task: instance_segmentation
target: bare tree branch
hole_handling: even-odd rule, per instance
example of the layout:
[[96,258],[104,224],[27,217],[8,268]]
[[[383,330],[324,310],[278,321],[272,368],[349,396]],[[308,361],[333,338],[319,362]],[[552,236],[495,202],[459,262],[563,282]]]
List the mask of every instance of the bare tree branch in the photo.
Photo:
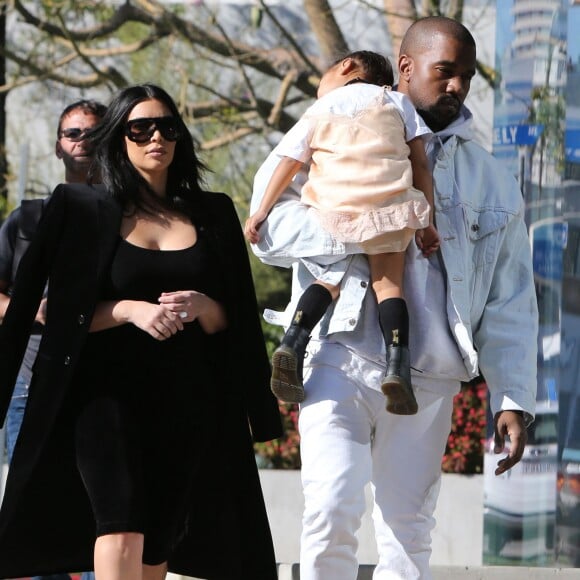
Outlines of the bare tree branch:
[[317,75],[321,74],[320,70],[308,57],[303,51],[294,38],[282,25],[265,3],[264,0],[258,0],[261,6],[270,19],[271,19],[283,36],[295,50],[297,54],[301,57],[303,61],[312,72]]
[[255,91],[252,83],[245,71],[244,67],[241,63],[235,56],[235,49],[231,40],[221,25],[216,21],[216,26],[221,33],[226,43],[230,47],[231,55],[234,59],[234,61],[245,83],[251,97],[252,104],[257,104],[257,99]]
[[[94,74],[97,78],[101,78],[101,72],[93,62],[82,52],[77,43],[73,39],[69,39],[75,52],[86,65],[92,70]],[[68,33],[68,31],[65,26],[61,13],[58,13],[58,18],[61,22],[64,31]],[[120,81],[118,80],[124,81],[124,79],[119,79],[119,76],[115,75],[115,80]],[[128,83],[124,82],[120,85],[116,85],[117,87],[124,86]],[[108,77],[112,80],[114,78]]]
[[279,122],[287,97],[296,76],[296,71],[290,71],[286,76],[282,82],[278,96],[272,108],[267,120],[268,125],[273,126],[277,126]]
[[[228,43],[216,35],[208,33],[204,29],[165,10],[165,18],[183,38],[194,44],[198,44],[216,54],[226,57],[235,57],[240,64],[247,65],[268,76],[276,78],[283,79],[287,71],[295,66],[298,59],[291,51],[282,48],[272,49],[261,49],[239,42]],[[304,74],[298,76],[296,80],[297,88],[307,94],[314,97],[317,85],[311,82],[311,77]]]
[[413,0],[384,0],[385,15],[390,33],[392,51],[394,59],[398,57],[402,38],[409,27],[417,18],[417,14]]
[[[179,9],[159,0],[128,0],[113,3],[106,0],[65,0],[36,2],[32,0],[0,1],[0,7],[5,6],[12,21],[17,17],[20,36],[10,35],[0,47],[0,57],[8,63],[7,77],[0,87],[0,96],[29,84],[71,87],[82,90],[103,87],[111,90],[147,76],[158,79],[160,84],[170,83],[178,105],[196,133],[196,138],[206,152],[230,146],[219,155],[235,155],[244,139],[267,142],[274,131],[285,132],[295,124],[307,101],[315,97],[321,73],[329,61],[349,51],[348,42],[335,17],[338,8],[331,8],[329,0],[302,0],[310,40],[316,40],[317,49],[299,41],[297,33],[286,25],[283,16],[288,7],[282,5],[274,10],[269,0],[254,0],[254,6],[265,18],[254,20],[248,7],[219,7],[214,12],[204,3],[184,3]],[[383,0],[382,7],[367,0],[357,0],[358,4],[373,12],[373,17],[385,19],[391,38],[394,54],[398,54],[398,44],[410,24],[421,15],[440,13],[443,6],[448,14],[460,18],[463,14],[464,0]],[[478,64],[479,73],[491,83],[495,81],[493,68]],[[234,13],[237,21],[224,20],[221,15]],[[351,5],[354,0],[342,0],[340,10]],[[236,165],[228,162],[228,176]]]
[[[144,50],[154,45],[168,34],[163,35],[155,32],[140,40],[122,45],[108,46],[105,48],[94,48],[87,46],[83,46],[82,50],[77,43],[76,45],[79,51],[80,50],[83,57],[96,57],[101,58],[114,57],[134,54]],[[71,49],[74,43],[63,40],[57,40],[61,45],[67,48]]]
[[[296,68],[302,69],[296,80],[297,89],[311,96],[315,95],[318,80],[309,73],[314,69],[312,63],[299,51],[292,51],[280,48],[267,50],[238,42],[225,40],[222,34],[214,34],[153,0],[139,0],[127,1],[117,8],[111,17],[100,25],[78,30],[58,26],[31,13],[20,0],[14,0],[14,7],[27,23],[54,38],[58,38],[77,43],[95,41],[109,36],[119,31],[121,27],[131,22],[143,23],[152,29],[147,40],[141,40],[141,44],[134,48],[138,49],[150,45],[156,39],[174,34],[195,45],[201,46],[217,55],[227,58],[235,57],[240,64],[248,66],[268,76],[282,80],[289,69]],[[130,52],[131,47],[117,48],[118,53]],[[83,48],[81,53],[90,56]],[[303,62],[303,67],[298,66],[297,62]]]
[[[0,57],[7,58],[20,65],[23,69],[30,70],[33,74],[25,84],[37,81],[51,80],[66,86],[81,88],[90,88],[101,85],[108,80],[116,86],[122,86],[126,84],[126,80],[120,72],[113,67],[107,66],[95,73],[82,76],[75,76],[69,73],[65,74],[59,74],[54,71],[70,62],[78,55],[74,54],[68,56],[55,63],[52,70],[43,69],[30,60],[25,59],[0,46]],[[0,87],[0,92],[6,92],[10,84],[6,84]]]
[[22,17],[25,22],[29,24],[53,37],[71,38],[76,41],[79,42],[107,37],[118,31],[122,26],[131,21],[138,22],[149,25],[156,24],[155,20],[145,12],[136,8],[128,1],[124,2],[120,7],[116,9],[111,18],[99,25],[80,30],[74,30],[70,29],[66,31],[61,27],[53,24],[49,21],[41,19],[30,12],[20,0],[13,0],[15,8]]
[[457,20],[462,20],[463,16],[464,0],[449,0],[449,5],[447,11],[447,16]]
[[313,31],[318,41],[324,59],[327,65],[341,55],[349,52],[349,47],[334,17],[334,14],[327,0],[304,0],[304,6],[310,22]]
[[231,133],[215,139],[201,143],[201,148],[204,150],[210,150],[222,147],[231,143],[239,140],[251,134],[260,132],[260,129],[253,127],[243,127]]

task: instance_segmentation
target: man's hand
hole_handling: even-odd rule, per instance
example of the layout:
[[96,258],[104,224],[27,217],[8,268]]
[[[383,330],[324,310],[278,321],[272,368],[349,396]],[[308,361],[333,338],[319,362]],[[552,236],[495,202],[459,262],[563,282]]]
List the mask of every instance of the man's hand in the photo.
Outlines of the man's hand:
[[494,475],[499,475],[510,469],[521,460],[527,441],[527,433],[522,414],[514,411],[499,411],[494,418],[495,427],[494,442],[494,453],[498,454],[503,452],[505,448],[505,439],[508,435],[510,439],[510,447],[508,456],[500,460]]

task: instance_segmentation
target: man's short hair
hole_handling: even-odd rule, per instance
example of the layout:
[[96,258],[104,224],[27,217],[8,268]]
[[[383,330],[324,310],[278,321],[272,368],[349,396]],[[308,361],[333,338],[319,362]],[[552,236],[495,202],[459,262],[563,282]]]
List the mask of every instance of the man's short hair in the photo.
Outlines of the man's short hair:
[[71,113],[78,110],[86,114],[91,114],[102,120],[107,110],[107,107],[98,101],[90,99],[81,99],[70,104],[64,109],[60,115],[57,128],[57,138],[60,137],[62,121]]

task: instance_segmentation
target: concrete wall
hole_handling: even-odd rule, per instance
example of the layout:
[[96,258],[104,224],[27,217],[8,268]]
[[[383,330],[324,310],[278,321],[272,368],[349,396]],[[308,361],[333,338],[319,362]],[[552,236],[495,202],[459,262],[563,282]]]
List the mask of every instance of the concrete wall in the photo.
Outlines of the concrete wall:
[[[435,514],[437,523],[432,533],[433,543],[433,552],[431,561],[434,566],[480,566],[482,561],[483,517],[483,476],[468,476],[444,474],[438,505]],[[299,561],[299,548],[303,502],[299,471],[285,470],[260,470],[260,476],[275,548],[277,562],[291,564]],[[370,487],[366,490],[367,500],[367,509],[358,535],[359,539],[358,559],[361,564],[375,564],[378,560],[373,533],[373,525],[370,512],[371,500]],[[0,479],[0,500],[8,467],[4,464]]]
[[[444,474],[438,505],[435,514],[437,523],[432,533],[433,543],[432,566],[433,580],[515,580],[580,579],[580,570],[556,568],[481,567],[483,528],[483,476],[468,476]],[[275,546],[276,557],[279,564],[278,574],[279,580],[299,580],[299,542],[303,504],[300,481],[300,473],[296,471],[262,470],[260,475]],[[369,509],[366,510],[360,531],[358,556],[361,564],[357,580],[371,580],[377,557],[373,536],[373,526]],[[197,580],[171,575],[167,580]],[[371,505],[370,489],[367,489],[367,506]]]
[[[483,519],[483,476],[465,476],[444,474],[438,506],[435,515],[437,522],[432,534],[433,541],[432,568],[434,580],[515,580],[580,579],[580,570],[555,568],[481,567]],[[299,542],[303,502],[300,483],[300,473],[296,471],[262,470],[260,474],[279,567],[278,572],[279,580],[299,580]],[[359,533],[360,544],[358,554],[360,565],[358,580],[371,580],[377,556],[373,538],[373,526],[368,508]],[[168,580],[199,580],[168,573]],[[370,489],[367,489],[367,506],[370,506]],[[4,464],[1,482],[5,478],[7,470]]]
[[[528,568],[499,566],[495,567],[447,566],[433,566],[431,570],[433,580],[557,580],[580,580],[579,571],[575,569],[555,568]],[[278,569],[278,580],[300,580],[299,565],[281,564]],[[361,565],[359,569],[357,580],[373,580],[374,565]],[[173,580],[189,580],[183,577],[177,577]]]
[[[432,564],[436,566],[480,566],[482,561],[483,517],[483,476],[468,476],[444,474],[438,506],[435,515],[437,523],[432,533],[433,545]],[[277,562],[290,563],[299,562],[299,545],[303,504],[299,471],[273,470],[261,470],[260,475],[275,547]],[[373,534],[373,526],[370,513],[371,495],[370,488],[366,490],[367,498],[367,509],[358,535],[359,541],[358,559],[361,564],[373,564],[377,562],[377,555]]]

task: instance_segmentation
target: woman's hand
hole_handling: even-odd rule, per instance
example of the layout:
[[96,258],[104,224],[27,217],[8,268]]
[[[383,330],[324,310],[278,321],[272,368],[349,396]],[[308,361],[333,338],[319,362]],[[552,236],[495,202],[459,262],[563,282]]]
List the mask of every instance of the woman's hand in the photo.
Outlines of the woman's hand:
[[169,308],[163,305],[143,301],[121,300],[119,301],[104,301],[98,303],[91,323],[90,331],[95,332],[117,327],[124,324],[130,323],[147,333],[157,340],[164,340],[172,336],[183,328],[183,322],[179,316]]
[[179,331],[183,330],[183,322],[179,315],[164,305],[158,305],[141,301],[132,301],[128,311],[129,321],[137,327],[151,335],[154,338],[161,341],[171,337]]
[[41,324],[44,325],[46,324],[46,317],[47,299],[43,298],[40,303],[39,308],[36,315],[35,320]]
[[190,322],[197,320],[206,333],[211,334],[223,329],[227,326],[227,322],[225,312],[221,304],[204,294],[193,290],[184,290],[171,292],[162,293],[158,300],[160,304],[167,308],[178,316],[182,322]]

